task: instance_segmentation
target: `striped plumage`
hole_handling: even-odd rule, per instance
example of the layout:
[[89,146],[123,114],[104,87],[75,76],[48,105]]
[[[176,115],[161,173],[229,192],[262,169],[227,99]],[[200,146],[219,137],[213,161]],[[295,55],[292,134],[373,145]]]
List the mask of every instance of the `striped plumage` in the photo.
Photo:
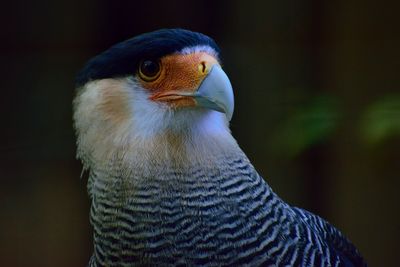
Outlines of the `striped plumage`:
[[162,176],[143,177],[139,174],[131,174],[135,186],[129,187],[117,176],[111,181],[109,175],[101,176],[93,173],[91,178],[97,181],[91,189],[93,193],[91,220],[94,227],[95,252],[92,266],[130,266],[133,262],[139,265],[174,266],[181,264],[191,266],[204,265],[209,266],[256,265],[271,266],[363,266],[361,258],[355,248],[335,229],[320,218],[303,210],[291,207],[276,196],[243,155],[227,156],[216,162],[219,168],[207,168],[207,166],[188,166],[187,170],[166,169]]
[[[186,101],[183,108],[154,104],[136,75],[118,77],[112,70],[107,77],[105,70],[98,70],[100,62],[112,63],[112,52],[107,52],[107,58],[95,59],[78,78],[79,92],[75,100],[74,119],[78,137],[78,155],[90,171],[88,187],[92,203],[90,216],[94,231],[94,252],[88,266],[366,266],[356,248],[336,229],[321,218],[301,209],[292,207],[279,198],[258,174],[230,134],[227,118],[221,113],[214,110],[188,106]],[[217,53],[215,44],[204,36],[181,30],[161,32],[163,41],[182,32],[181,46],[175,49],[189,55],[197,53]],[[147,43],[140,39],[141,46]],[[160,32],[155,32],[156,40]],[[171,53],[168,45],[167,55]]]

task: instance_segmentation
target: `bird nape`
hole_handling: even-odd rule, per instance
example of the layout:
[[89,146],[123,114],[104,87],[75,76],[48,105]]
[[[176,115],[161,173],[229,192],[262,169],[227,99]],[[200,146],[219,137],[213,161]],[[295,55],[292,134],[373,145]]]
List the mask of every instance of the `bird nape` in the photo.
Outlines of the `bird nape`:
[[164,29],[140,35],[116,45],[90,60],[76,78],[77,92],[74,102],[74,124],[77,136],[77,157],[82,160],[84,168],[89,170],[88,190],[91,201],[90,219],[94,229],[94,251],[89,266],[241,266],[367,266],[354,245],[335,228],[323,219],[302,209],[290,206],[278,197],[253,167],[230,133],[229,124],[234,105],[232,85],[220,65],[219,49],[215,42],[205,35],[181,29]]

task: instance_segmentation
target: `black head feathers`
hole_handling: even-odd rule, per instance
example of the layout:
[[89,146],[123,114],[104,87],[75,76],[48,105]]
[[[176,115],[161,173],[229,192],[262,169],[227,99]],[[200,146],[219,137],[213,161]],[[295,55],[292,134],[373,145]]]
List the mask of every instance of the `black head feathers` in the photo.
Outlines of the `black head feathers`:
[[219,49],[213,39],[203,34],[182,29],[163,29],[156,31],[142,34],[117,44],[88,61],[84,68],[79,73],[76,78],[76,86],[79,87],[92,80],[127,76],[135,73],[141,60],[149,58],[155,59],[181,50],[186,47],[201,46],[208,46],[215,50],[218,55]]

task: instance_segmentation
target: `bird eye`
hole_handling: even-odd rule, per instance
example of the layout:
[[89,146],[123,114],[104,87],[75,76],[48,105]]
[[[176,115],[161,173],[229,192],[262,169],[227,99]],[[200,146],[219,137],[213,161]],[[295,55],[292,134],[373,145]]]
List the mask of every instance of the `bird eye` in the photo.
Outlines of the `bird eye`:
[[142,80],[149,82],[156,80],[159,76],[161,71],[160,64],[158,61],[150,60],[145,60],[141,62],[139,68],[139,75]]

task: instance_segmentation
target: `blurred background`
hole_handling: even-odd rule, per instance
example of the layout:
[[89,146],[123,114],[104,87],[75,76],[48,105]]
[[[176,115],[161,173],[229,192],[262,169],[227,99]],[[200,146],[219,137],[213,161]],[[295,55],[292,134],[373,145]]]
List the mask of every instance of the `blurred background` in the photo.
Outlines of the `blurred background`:
[[0,13],[1,43],[0,152],[0,266],[20,267],[31,266],[86,266],[92,250],[91,230],[88,218],[89,202],[86,191],[87,176],[80,178],[82,166],[75,158],[75,140],[72,124],[71,102],[74,95],[74,76],[87,60],[115,43],[144,32],[166,27],[181,27],[202,32],[214,38],[221,47],[224,67],[234,87],[236,98],[236,111],[232,123],[233,134],[254,165],[278,194],[290,203],[318,213],[339,228],[356,244],[371,266],[398,266],[398,241],[400,237],[400,210],[399,205],[400,173],[400,34],[398,16],[399,4],[381,1],[338,0],[334,1],[305,0],[263,1],[117,1],[95,0],[19,1],[3,3]]

